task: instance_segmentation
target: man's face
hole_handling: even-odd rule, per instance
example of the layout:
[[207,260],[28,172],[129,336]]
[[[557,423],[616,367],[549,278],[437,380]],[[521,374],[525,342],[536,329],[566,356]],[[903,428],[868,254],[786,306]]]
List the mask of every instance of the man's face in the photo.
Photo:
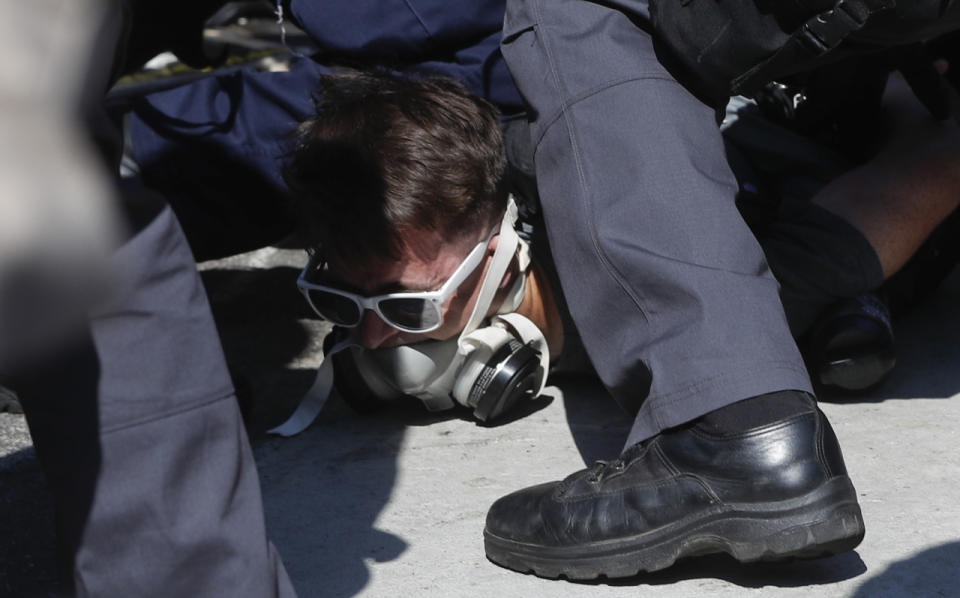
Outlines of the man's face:
[[[488,236],[486,231],[478,231],[474,234],[461,236],[452,241],[435,231],[414,230],[402,236],[403,243],[399,260],[384,259],[361,265],[350,263],[349,258],[330,256],[325,284],[337,286],[368,296],[397,292],[437,290],[446,282],[474,247]],[[368,310],[364,312],[358,331],[358,338],[364,347],[370,349],[410,344],[429,339],[444,340],[455,336],[463,330],[471,314],[498,241],[496,236],[489,242],[482,262],[463,282],[443,306],[443,321],[440,327],[428,333],[413,333],[401,331],[384,322],[375,312]]]

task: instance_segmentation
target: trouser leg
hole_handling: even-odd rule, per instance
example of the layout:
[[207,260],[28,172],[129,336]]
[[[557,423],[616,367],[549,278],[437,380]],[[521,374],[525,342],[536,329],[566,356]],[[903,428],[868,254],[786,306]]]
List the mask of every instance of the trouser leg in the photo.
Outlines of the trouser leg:
[[636,25],[646,11],[642,3],[621,11],[609,6],[577,0],[509,2],[505,24],[503,52],[521,91],[532,109],[538,183],[546,222],[561,281],[574,320],[600,378],[619,402],[633,405],[648,387],[628,440],[628,445],[725,405],[752,396],[784,389],[810,390],[809,380],[787,327],[777,289],[758,245],[735,208],[736,183],[726,162],[713,112],[681,87],[658,61],[651,37]]
[[267,541],[259,482],[205,294],[187,245],[169,207],[151,209],[143,228],[118,250],[111,263],[117,286],[108,304],[91,319],[91,336],[51,362],[27,374],[18,383],[38,452],[51,480],[63,548],[74,553],[72,565],[77,594],[84,596],[250,596],[294,596],[294,591],[274,547]]

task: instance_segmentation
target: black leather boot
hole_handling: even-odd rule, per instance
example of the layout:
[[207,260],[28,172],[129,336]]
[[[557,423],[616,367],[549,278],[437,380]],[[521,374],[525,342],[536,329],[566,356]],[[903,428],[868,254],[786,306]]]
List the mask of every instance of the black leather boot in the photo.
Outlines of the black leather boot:
[[865,294],[854,298],[841,301],[826,310],[813,326],[805,345],[805,355],[812,378],[824,386],[853,392],[866,390],[875,386],[884,380],[896,365],[896,351],[890,312],[883,300],[875,294]]
[[741,562],[815,557],[849,551],[859,544],[864,534],[863,519],[832,428],[811,399],[810,410],[735,434],[719,434],[700,424],[670,430],[627,449],[619,458],[573,474],[564,480],[526,488],[497,500],[488,512],[484,536],[488,559],[507,568],[551,578],[590,579],[600,576],[623,577],[666,568],[682,557],[725,551]]

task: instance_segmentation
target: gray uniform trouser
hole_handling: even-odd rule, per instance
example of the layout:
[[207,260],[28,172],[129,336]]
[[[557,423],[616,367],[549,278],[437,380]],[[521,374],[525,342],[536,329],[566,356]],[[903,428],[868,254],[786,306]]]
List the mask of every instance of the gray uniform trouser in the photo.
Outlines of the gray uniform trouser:
[[95,313],[86,339],[62,349],[59,355],[27,372],[18,384],[33,438],[54,495],[63,572],[72,576],[79,596],[192,597],[288,597],[296,595],[274,548],[267,540],[258,477],[217,334],[190,249],[169,207],[151,204],[145,216],[141,201],[139,230],[118,250],[110,264],[118,285],[109,302]]
[[508,0],[502,50],[516,82],[531,109],[538,183],[548,234],[569,309],[598,375],[620,404],[635,405],[642,400],[627,445],[726,405],[759,394],[787,389],[810,390],[809,379],[785,320],[776,285],[758,244],[735,208],[736,182],[728,166],[713,111],[695,99],[659,64],[651,37],[636,24],[648,18],[645,0],[596,3],[580,0]]

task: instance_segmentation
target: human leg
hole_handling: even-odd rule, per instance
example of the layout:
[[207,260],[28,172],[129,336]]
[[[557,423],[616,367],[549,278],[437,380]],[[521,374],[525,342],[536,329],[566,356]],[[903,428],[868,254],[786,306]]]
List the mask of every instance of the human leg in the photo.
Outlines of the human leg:
[[[802,219],[787,219],[773,226],[771,236],[763,243],[771,265],[783,287],[785,307],[795,306],[791,324],[797,334],[804,331],[815,316],[819,316],[804,341],[811,374],[822,384],[850,391],[861,391],[879,384],[897,363],[890,302],[901,312],[903,290],[924,286],[920,277],[911,282],[911,277],[922,269],[928,252],[919,250],[937,246],[939,239],[927,240],[936,228],[949,229],[950,225],[940,225],[955,212],[960,198],[960,179],[957,175],[959,130],[953,122],[935,122],[905,88],[901,90],[919,110],[910,111],[902,99],[890,108],[900,125],[886,146],[874,158],[832,180],[815,195],[808,206],[795,206],[794,212],[818,217],[822,222],[831,217],[847,229],[847,234],[834,234],[839,227],[820,226],[800,240],[788,233],[797,231]],[[892,78],[888,87],[906,87],[900,79]],[[822,257],[820,268],[809,256]],[[883,282],[902,271],[889,285]],[[796,301],[799,296],[821,300]],[[951,263],[941,258],[930,263]]]
[[94,313],[90,337],[64,349],[60,355],[19,375],[16,381],[39,455],[52,484],[64,566],[70,568],[79,596],[294,596],[294,591],[276,552],[267,539],[257,474],[216,332],[191,255],[170,209],[149,201],[142,207],[139,231],[119,249],[111,263],[117,287],[108,304]]
[[587,2],[538,3],[511,3],[506,23],[504,53],[523,94],[532,107],[538,186],[559,274],[573,318],[602,381],[621,404],[637,405],[649,386],[649,395],[643,400],[628,445],[729,403],[781,389],[810,390],[804,369],[785,323],[775,281],[767,269],[761,250],[734,206],[735,182],[726,163],[711,111],[678,85],[657,60],[651,39],[623,12]]
[[[901,79],[891,76],[884,97],[884,116],[872,125],[885,133],[877,136],[880,147],[862,164],[853,167],[848,159],[816,141],[768,118],[758,107],[745,102],[731,101],[723,127],[729,157],[742,187],[740,202],[781,287],[781,297],[792,332],[800,340],[812,376],[824,385],[859,391],[874,385],[892,370],[896,361],[890,303],[900,308],[902,291],[915,285],[909,280],[926,257],[911,258],[923,244],[924,249],[939,244],[940,239],[924,240],[956,207],[957,124],[935,121]],[[883,281],[909,260],[913,263],[888,286]]]
[[864,164],[831,181],[813,198],[813,202],[850,223],[867,239],[876,252],[885,278],[889,278],[909,260],[932,231],[952,213],[960,202],[960,177],[957,166],[960,158],[960,129],[954,121],[935,121],[899,77],[890,77],[884,99],[885,106],[892,119],[890,138],[878,154]]
[[488,512],[484,539],[488,557],[501,565],[550,577],[628,576],[669,566],[679,557],[724,551],[743,561],[810,556],[849,550],[863,538],[863,520],[835,438],[807,390],[810,384],[786,324],[773,280],[757,244],[734,209],[735,188],[710,111],[682,88],[657,61],[652,41],[636,24],[645,6],[628,15],[605,3],[533,1],[508,5],[503,49],[524,96],[532,106],[538,185],[558,270],[571,313],[599,375],[616,399],[630,405],[648,389],[621,457],[560,481],[531,487],[499,499]]

